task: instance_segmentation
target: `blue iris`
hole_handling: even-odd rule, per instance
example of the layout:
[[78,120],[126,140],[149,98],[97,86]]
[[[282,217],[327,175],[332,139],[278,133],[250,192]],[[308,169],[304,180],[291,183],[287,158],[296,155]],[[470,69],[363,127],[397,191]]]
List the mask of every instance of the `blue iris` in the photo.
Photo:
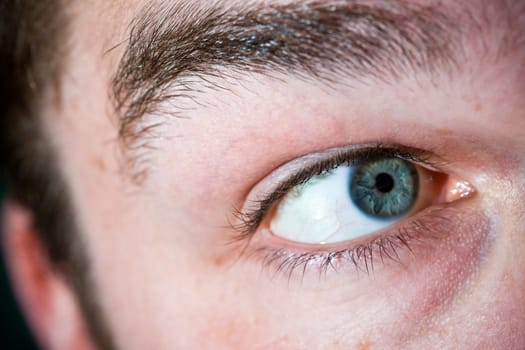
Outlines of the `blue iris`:
[[417,198],[419,187],[419,179],[417,170],[413,164],[402,159],[396,158],[385,158],[371,161],[357,166],[352,175],[350,181],[350,195],[353,202],[357,207],[365,213],[376,217],[387,218],[398,216],[405,214],[411,209]]

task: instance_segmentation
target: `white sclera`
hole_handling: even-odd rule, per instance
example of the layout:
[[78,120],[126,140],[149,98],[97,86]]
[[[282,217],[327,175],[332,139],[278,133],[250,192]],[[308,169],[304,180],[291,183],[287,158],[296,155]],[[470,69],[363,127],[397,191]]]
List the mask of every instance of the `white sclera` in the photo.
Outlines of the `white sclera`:
[[374,218],[364,213],[352,202],[349,192],[350,180],[355,167],[341,166],[327,174],[313,178],[289,193],[281,200],[269,225],[273,234],[291,241],[310,244],[327,244],[357,239],[387,227],[401,218],[397,217],[392,219]]

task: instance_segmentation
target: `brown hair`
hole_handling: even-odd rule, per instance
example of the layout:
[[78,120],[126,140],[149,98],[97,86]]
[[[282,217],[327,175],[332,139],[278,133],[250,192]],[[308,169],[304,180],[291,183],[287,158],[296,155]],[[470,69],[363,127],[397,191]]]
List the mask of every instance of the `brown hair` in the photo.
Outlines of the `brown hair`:
[[34,216],[35,224],[42,236],[42,240],[53,262],[60,263],[68,261],[66,248],[70,233],[71,219],[67,220],[59,219],[69,207],[50,144],[41,126],[41,114],[48,102],[46,97],[54,94],[59,86],[59,53],[65,40],[61,37],[67,22],[61,12],[60,2],[56,0],[33,1],[10,0],[0,3],[0,160],[0,164],[8,190],[9,196],[29,208]]
[[67,60],[68,18],[65,5],[59,0],[3,0],[0,4],[0,170],[7,189],[7,195],[27,208],[33,215],[33,224],[53,266],[68,282],[75,292],[93,337],[99,348],[106,349],[114,348],[97,303],[89,276],[89,264],[82,245],[81,236],[75,222],[75,212],[71,204],[67,186],[61,173],[52,144],[43,126],[43,111],[51,110],[50,105],[58,103],[63,66]]

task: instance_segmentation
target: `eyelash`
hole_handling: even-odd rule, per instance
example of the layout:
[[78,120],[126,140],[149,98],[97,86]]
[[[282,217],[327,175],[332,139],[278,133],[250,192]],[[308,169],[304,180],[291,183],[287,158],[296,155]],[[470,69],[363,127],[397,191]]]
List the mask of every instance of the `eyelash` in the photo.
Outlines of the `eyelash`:
[[[279,248],[261,247],[254,250],[251,255],[256,254],[262,257],[263,267],[275,266],[277,272],[282,272],[291,277],[294,271],[300,269],[304,275],[308,266],[317,266],[320,273],[326,273],[330,267],[336,270],[339,263],[351,262],[357,270],[369,273],[374,270],[374,262],[378,259],[384,263],[385,258],[399,262],[401,247],[412,253],[411,244],[422,241],[423,237],[433,237],[432,233],[438,231],[448,216],[441,213],[432,212],[392,232],[386,232],[372,239],[368,238],[368,243],[355,244],[351,247],[329,251],[294,252],[287,249]],[[288,177],[277,186],[275,190],[263,196],[262,200],[254,201],[252,208],[236,211],[235,215],[239,224],[231,225],[236,233],[233,242],[245,242],[241,255],[246,253],[247,249],[258,229],[272,207],[291,190],[317,176],[323,175],[340,166],[355,166],[375,158],[395,157],[416,163],[431,169],[438,169],[444,166],[444,162],[431,152],[395,144],[376,143],[352,148],[336,150],[326,158],[304,168]],[[444,209],[437,207],[438,211]]]
[[438,207],[431,212],[399,228],[385,232],[365,243],[355,244],[350,247],[329,251],[296,252],[281,248],[260,247],[254,250],[249,256],[255,255],[262,258],[262,264],[263,268],[275,267],[275,274],[282,273],[290,279],[295,271],[300,271],[303,278],[309,268],[314,268],[320,276],[326,275],[329,269],[337,271],[346,266],[348,262],[352,264],[357,272],[362,272],[368,275],[374,271],[376,261],[383,263],[388,260],[401,264],[401,255],[407,251],[410,255],[415,256],[415,245],[426,246],[430,241],[438,239],[438,234],[443,231],[450,220],[446,217],[455,213],[445,213],[452,208]]

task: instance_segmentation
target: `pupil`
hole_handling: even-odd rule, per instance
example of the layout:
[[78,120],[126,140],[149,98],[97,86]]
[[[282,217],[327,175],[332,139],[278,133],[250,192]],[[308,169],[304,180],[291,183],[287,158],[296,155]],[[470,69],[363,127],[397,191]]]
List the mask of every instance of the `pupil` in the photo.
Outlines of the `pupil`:
[[392,176],[386,173],[381,173],[376,176],[375,181],[375,186],[378,191],[382,193],[387,193],[391,191],[393,189],[394,185],[394,180]]

